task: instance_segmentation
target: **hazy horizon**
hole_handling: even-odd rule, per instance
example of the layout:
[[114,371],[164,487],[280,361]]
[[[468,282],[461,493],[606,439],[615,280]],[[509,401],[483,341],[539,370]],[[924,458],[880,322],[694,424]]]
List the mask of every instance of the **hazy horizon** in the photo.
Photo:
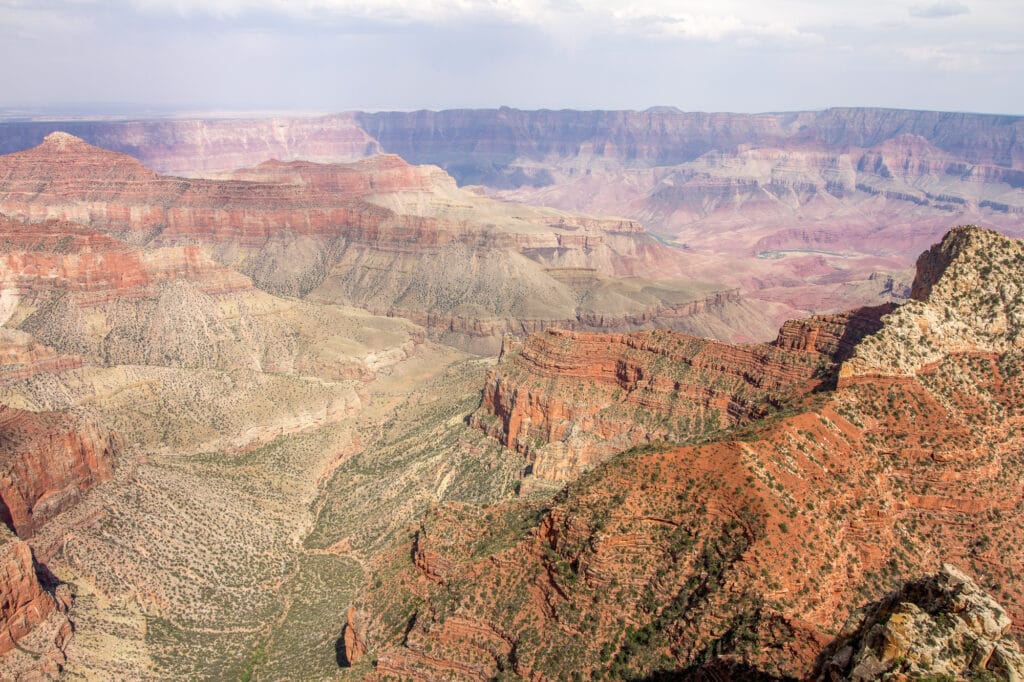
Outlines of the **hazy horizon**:
[[573,0],[166,0],[0,0],[0,57],[11,67],[0,73],[0,111],[58,111],[64,115],[121,116],[259,112],[288,113],[514,107],[521,109],[633,109],[670,105],[684,111],[753,113],[867,107],[1020,115],[1024,112],[1024,15],[1017,0],[949,0],[844,2],[799,0],[705,0],[578,3]]
[[418,111],[438,112],[460,110],[494,111],[504,109],[523,111],[615,111],[638,112],[668,108],[677,110],[683,114],[709,114],[772,115],[824,111],[832,109],[870,109],[900,111],[917,111],[999,117],[1024,118],[1024,114],[1017,113],[942,109],[920,109],[878,106],[841,105],[812,109],[733,111],[685,110],[669,105],[658,105],[642,108],[587,109],[568,107],[542,107],[531,109],[503,105],[491,107],[412,108],[398,109],[354,109],[333,111],[325,110],[319,111],[278,109],[274,110],[197,110],[185,108],[152,109],[111,106],[97,104],[63,106],[56,105],[34,108],[0,108],[0,122],[58,122],[93,121],[188,120],[196,119],[213,120],[291,118],[315,118],[353,113],[382,113],[391,112],[414,113]]

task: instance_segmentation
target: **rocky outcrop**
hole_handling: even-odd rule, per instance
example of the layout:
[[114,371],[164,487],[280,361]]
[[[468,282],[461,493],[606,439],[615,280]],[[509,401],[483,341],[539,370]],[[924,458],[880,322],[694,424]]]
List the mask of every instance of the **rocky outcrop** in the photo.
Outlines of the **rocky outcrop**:
[[340,663],[345,666],[351,666],[355,664],[365,656],[367,648],[356,622],[356,612],[354,608],[348,608],[346,620],[342,628],[342,634],[339,641],[340,647],[339,652],[341,659]]
[[1003,608],[968,576],[950,564],[943,564],[939,572],[925,578],[909,582],[896,592],[879,601],[857,610],[846,623],[838,639],[823,654],[819,679],[833,682],[935,678],[1017,680],[1024,678],[1024,654],[1010,631],[1011,621]]
[[[600,670],[618,678],[692,677],[696,679],[802,679],[815,676],[820,663],[867,680],[878,674],[934,670],[955,676],[978,665],[998,676],[1014,659],[1005,636],[1024,622],[1024,580],[1017,570],[1022,556],[1021,449],[1024,445],[1024,351],[1005,341],[1018,331],[1009,321],[1001,336],[988,326],[989,347],[948,347],[933,361],[907,372],[848,378],[792,392],[781,410],[686,445],[646,444],[611,457],[549,500],[488,508],[476,526],[457,521],[421,527],[406,566],[358,601],[373,623],[367,638],[378,661],[377,676],[488,678],[507,673],[540,679]],[[644,381],[649,376],[620,351],[622,362],[604,362],[612,339],[562,334],[529,351],[537,385]],[[906,305],[934,305],[939,291],[977,289],[982,297],[1008,280],[1017,287],[1022,271],[1001,270],[998,264],[1017,253],[1020,243],[972,228],[954,231],[950,238],[986,246],[935,271],[929,300]],[[824,357],[800,348],[843,348],[832,316],[781,333],[780,359]],[[853,364],[865,346],[897,358],[908,358],[918,340],[897,328],[902,308],[880,317],[881,328],[854,347]],[[904,577],[931,571],[939,560],[954,562],[997,596],[1007,609],[999,609],[954,571],[904,587]],[[820,659],[857,604],[881,601],[853,619],[870,625],[858,641],[852,628]],[[950,307],[951,325],[967,329],[977,323],[975,306]],[[524,363],[530,341],[520,350],[511,347],[499,368]],[[878,316],[849,315],[865,331],[877,327]],[[622,420],[647,429],[644,410]],[[752,350],[715,350],[724,359]],[[431,580],[427,572],[443,567],[444,580]],[[562,394],[584,403],[586,391]],[[721,376],[708,386],[729,386]],[[560,413],[544,417],[555,425]]]
[[58,514],[74,505],[83,493],[93,486],[112,477],[114,461],[121,446],[119,437],[86,419],[59,412],[31,412],[0,405],[0,519],[13,531],[23,538],[32,536],[40,527]]
[[852,358],[843,365],[840,381],[853,381],[863,377],[912,375],[955,353],[987,353],[1000,354],[1024,348],[1024,286],[1020,274],[1024,266],[1024,244],[991,231],[973,226],[961,226],[950,231],[943,240],[920,256],[910,301],[888,316],[883,329],[858,347]]
[[593,334],[554,330],[530,336],[523,342],[507,337],[497,365],[488,375],[480,408],[473,415],[470,423],[528,457],[532,477],[559,481],[570,480],[606,457],[633,446],[658,441],[685,441],[758,419],[829,378],[837,363],[846,358],[861,339],[881,328],[880,316],[892,310],[891,305],[785,323],[774,344],[734,346],[682,334],[660,331],[625,334]]
[[247,278],[213,261],[198,246],[168,247],[147,251],[131,246],[96,231],[63,221],[48,221],[41,223],[27,223],[0,216],[0,288],[7,297],[28,302],[43,300],[61,292],[73,293],[80,305],[96,306],[121,298],[134,299],[155,295],[165,283],[177,280],[188,280],[205,293],[218,294],[252,290],[252,282]]
[[0,675],[11,680],[56,679],[66,661],[64,650],[72,634],[72,626],[66,614],[71,604],[70,590],[67,585],[42,585],[29,544],[10,535],[8,529],[0,529]]

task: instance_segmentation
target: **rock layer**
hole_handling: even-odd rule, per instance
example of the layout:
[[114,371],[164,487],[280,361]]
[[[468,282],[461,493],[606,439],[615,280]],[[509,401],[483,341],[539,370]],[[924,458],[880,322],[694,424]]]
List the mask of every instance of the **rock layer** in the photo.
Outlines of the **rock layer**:
[[[451,178],[435,167],[412,167],[395,156],[380,156],[348,165],[323,166],[305,162],[267,163],[224,180],[191,180],[157,175],[127,156],[96,148],[66,133],[53,133],[37,148],[0,157],[0,210],[28,221],[65,220],[80,222],[148,249],[174,246],[179,251],[107,254],[112,272],[153,271],[157,262],[174,271],[193,268],[198,281],[212,278],[212,269],[203,265],[196,243],[217,260],[248,275],[259,287],[277,294],[308,297],[318,302],[359,305],[375,313],[412,318],[449,342],[495,344],[495,332],[514,330],[519,323],[540,328],[553,324],[627,330],[657,324],[679,327],[700,314],[739,316],[734,294],[713,285],[672,280],[682,274],[677,251],[650,237],[636,221],[596,218],[499,202],[457,188]],[[96,256],[79,254],[33,255],[27,263],[10,256],[12,269],[71,277],[82,260]],[[87,248],[82,235],[71,235],[59,248]],[[223,287],[243,286],[243,282],[227,280]]]
[[[43,371],[63,371],[90,362],[108,365],[157,365],[179,367],[248,368],[292,374],[314,373],[324,378],[370,378],[411,353],[423,339],[422,331],[398,321],[387,321],[353,311],[289,301],[258,291],[248,278],[212,260],[197,246],[163,247],[148,251],[83,227],[61,221],[27,223],[0,217],[0,314],[11,329],[0,330],[0,383],[10,384]],[[374,352],[364,353],[352,333],[341,333],[356,324],[365,328],[354,335],[369,340]],[[378,347],[378,340],[393,346]]]
[[94,485],[111,478],[115,459],[121,446],[119,437],[86,419],[59,412],[31,412],[0,405],[0,441],[3,455],[0,464],[0,520],[21,537],[30,537],[44,524],[61,512],[73,506],[84,492]]
[[55,601],[40,585],[36,572],[31,549],[27,544],[3,531],[3,543],[0,547],[0,560],[3,564],[0,568],[0,656],[15,648],[16,644],[37,626],[45,622],[56,609]]
[[795,311],[826,312],[887,302],[897,298],[868,284],[872,272],[908,269],[917,253],[955,222],[982,222],[1019,235],[1024,202],[1024,156],[1020,142],[1023,125],[1021,117],[865,108],[767,114],[692,113],[661,107],[643,111],[522,111],[514,109],[352,113],[321,118],[256,121],[4,122],[0,151],[14,151],[34,146],[50,131],[65,129],[104,147],[132,154],[160,172],[199,174],[280,160],[346,161],[381,152],[398,154],[414,163],[439,165],[463,185],[482,185],[497,195],[565,210],[621,215],[644,222],[650,230],[686,247],[685,278],[720,282]]
[[470,422],[513,449],[528,456],[532,477],[557,481],[571,480],[608,456],[633,446],[658,441],[686,441],[764,417],[773,409],[819,385],[838,361],[847,358],[858,341],[881,328],[880,317],[893,309],[885,306],[785,323],[775,343],[735,346],[666,331],[625,334],[591,334],[553,330],[529,337],[523,343],[507,338],[498,363],[486,379],[482,403]]
[[[955,562],[982,588],[996,593],[1007,612],[962,610],[962,626],[986,636],[972,639],[983,649],[1024,624],[1024,581],[1016,569],[1024,558],[1019,540],[1024,409],[1024,354],[1012,344],[996,347],[945,349],[938,360],[897,373],[840,378],[834,389],[793,394],[783,410],[689,446],[647,445],[609,459],[540,508],[530,501],[480,511],[476,518],[458,509],[441,508],[415,535],[415,547],[382,566],[390,577],[358,603],[371,617],[365,642],[378,659],[377,677],[484,679],[506,673],[539,678],[604,671],[614,677],[693,676],[697,679],[797,679],[813,675],[820,654],[849,616],[852,605],[873,601],[902,586],[903,576],[925,574],[941,560]],[[1005,283],[995,264],[1014,256],[1021,244],[974,228],[955,229],[948,242],[985,243],[987,248],[939,272],[922,308],[945,310],[944,289],[961,290],[969,281],[982,298]],[[881,328],[854,348],[853,363],[866,345],[900,359],[913,353],[918,339],[897,333],[902,308],[881,318]],[[805,324],[779,336],[791,346],[814,346],[814,325]],[[973,309],[950,308],[966,328],[976,323]],[[924,628],[925,642],[904,646],[907,652],[933,650]],[[1011,338],[1019,330],[1010,325],[991,338]],[[569,336],[560,356],[574,357]],[[949,641],[962,647],[971,637],[957,635]],[[398,622],[385,615],[414,613]]]

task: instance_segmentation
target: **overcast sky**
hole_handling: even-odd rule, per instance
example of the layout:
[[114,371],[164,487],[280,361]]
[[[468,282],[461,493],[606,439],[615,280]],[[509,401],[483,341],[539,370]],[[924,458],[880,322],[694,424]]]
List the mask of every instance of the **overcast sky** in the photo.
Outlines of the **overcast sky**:
[[620,0],[52,0],[0,0],[0,109],[47,107],[111,113],[136,111],[283,110],[323,111],[514,106],[522,108],[630,108],[669,105],[685,110],[756,112],[861,105],[1024,114],[1024,0]]

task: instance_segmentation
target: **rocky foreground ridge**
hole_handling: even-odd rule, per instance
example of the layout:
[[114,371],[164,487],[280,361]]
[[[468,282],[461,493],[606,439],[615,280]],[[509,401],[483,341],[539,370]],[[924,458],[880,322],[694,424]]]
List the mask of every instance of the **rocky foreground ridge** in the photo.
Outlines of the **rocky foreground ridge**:
[[[852,636],[842,628],[854,606],[875,601],[944,561],[955,564],[1006,607],[1006,621],[990,612],[996,626],[978,625],[991,642],[1024,626],[1024,582],[1017,569],[1023,560],[1021,472],[1024,468],[1024,353],[1015,343],[1014,296],[1001,297],[1002,288],[1020,286],[1022,243],[973,227],[955,229],[921,262],[909,313],[949,319],[950,329],[970,329],[999,312],[1008,321],[1004,329],[984,323],[985,336],[965,336],[932,355],[924,363],[896,361],[918,356],[921,337],[899,333],[905,315],[902,308],[881,317],[881,329],[851,347],[836,323],[787,325],[773,349],[803,347],[812,359],[823,348],[846,348],[819,383],[809,383],[763,417],[688,445],[649,444],[608,459],[566,487],[549,505],[529,499],[499,507],[441,506],[421,521],[410,544],[378,559],[381,581],[357,602],[348,622],[375,665],[365,668],[374,678],[484,679],[507,674],[547,680],[575,672],[585,676],[635,679],[680,674],[700,679],[798,679],[814,677],[829,643]],[[939,671],[956,668],[955,650],[943,655],[939,639],[924,643]],[[967,661],[999,679],[1016,679],[996,657]],[[859,373],[858,367],[877,367],[884,352],[901,371]],[[545,339],[536,348],[579,342],[571,334]],[[868,652],[857,650],[837,663],[867,661]],[[547,367],[555,383],[579,381]],[[962,650],[970,638],[964,634],[946,640]],[[961,307],[948,292],[970,297]],[[966,628],[977,620],[963,611]]]
[[[496,201],[456,187],[453,179],[434,166],[411,166],[395,156],[383,155],[346,165],[271,162],[227,174],[225,179],[188,179],[157,175],[129,156],[96,148],[71,135],[55,131],[36,148],[0,157],[0,212],[33,223],[52,219],[79,223],[146,250],[122,258],[161,261],[172,257],[199,260],[197,246],[213,260],[242,272],[259,287],[273,294],[303,297],[315,302],[357,305],[375,313],[408,318],[449,342],[490,347],[504,333],[538,331],[553,324],[586,328],[630,329],[646,325],[702,330],[700,316],[751,313],[750,335],[760,333],[761,320],[727,288],[682,280],[677,251],[651,238],[636,221],[596,218]],[[46,262],[41,267],[73,267],[74,263]]]
[[57,585],[52,580],[43,585],[37,572],[32,551],[27,543],[11,535],[7,528],[0,528],[0,649],[5,677],[18,680],[56,679],[66,660],[64,649],[72,633],[72,626],[66,614],[71,604],[71,595],[67,585]]
[[860,682],[887,680],[933,678],[1015,680],[1024,674],[1024,654],[1010,632],[1011,621],[1003,609],[968,576],[950,564],[943,564],[938,573],[907,583],[897,591],[854,612],[837,639],[821,657],[820,680]]
[[85,417],[64,412],[36,412],[14,409],[0,403],[0,523],[0,631],[0,654],[3,658],[2,674],[9,679],[48,679],[56,677],[65,662],[65,647],[72,634],[72,626],[66,614],[73,599],[68,585],[60,584],[45,568],[37,566],[31,548],[23,539],[32,537],[47,523],[79,502],[83,494],[95,485],[111,479],[116,458],[124,445],[117,434]]

